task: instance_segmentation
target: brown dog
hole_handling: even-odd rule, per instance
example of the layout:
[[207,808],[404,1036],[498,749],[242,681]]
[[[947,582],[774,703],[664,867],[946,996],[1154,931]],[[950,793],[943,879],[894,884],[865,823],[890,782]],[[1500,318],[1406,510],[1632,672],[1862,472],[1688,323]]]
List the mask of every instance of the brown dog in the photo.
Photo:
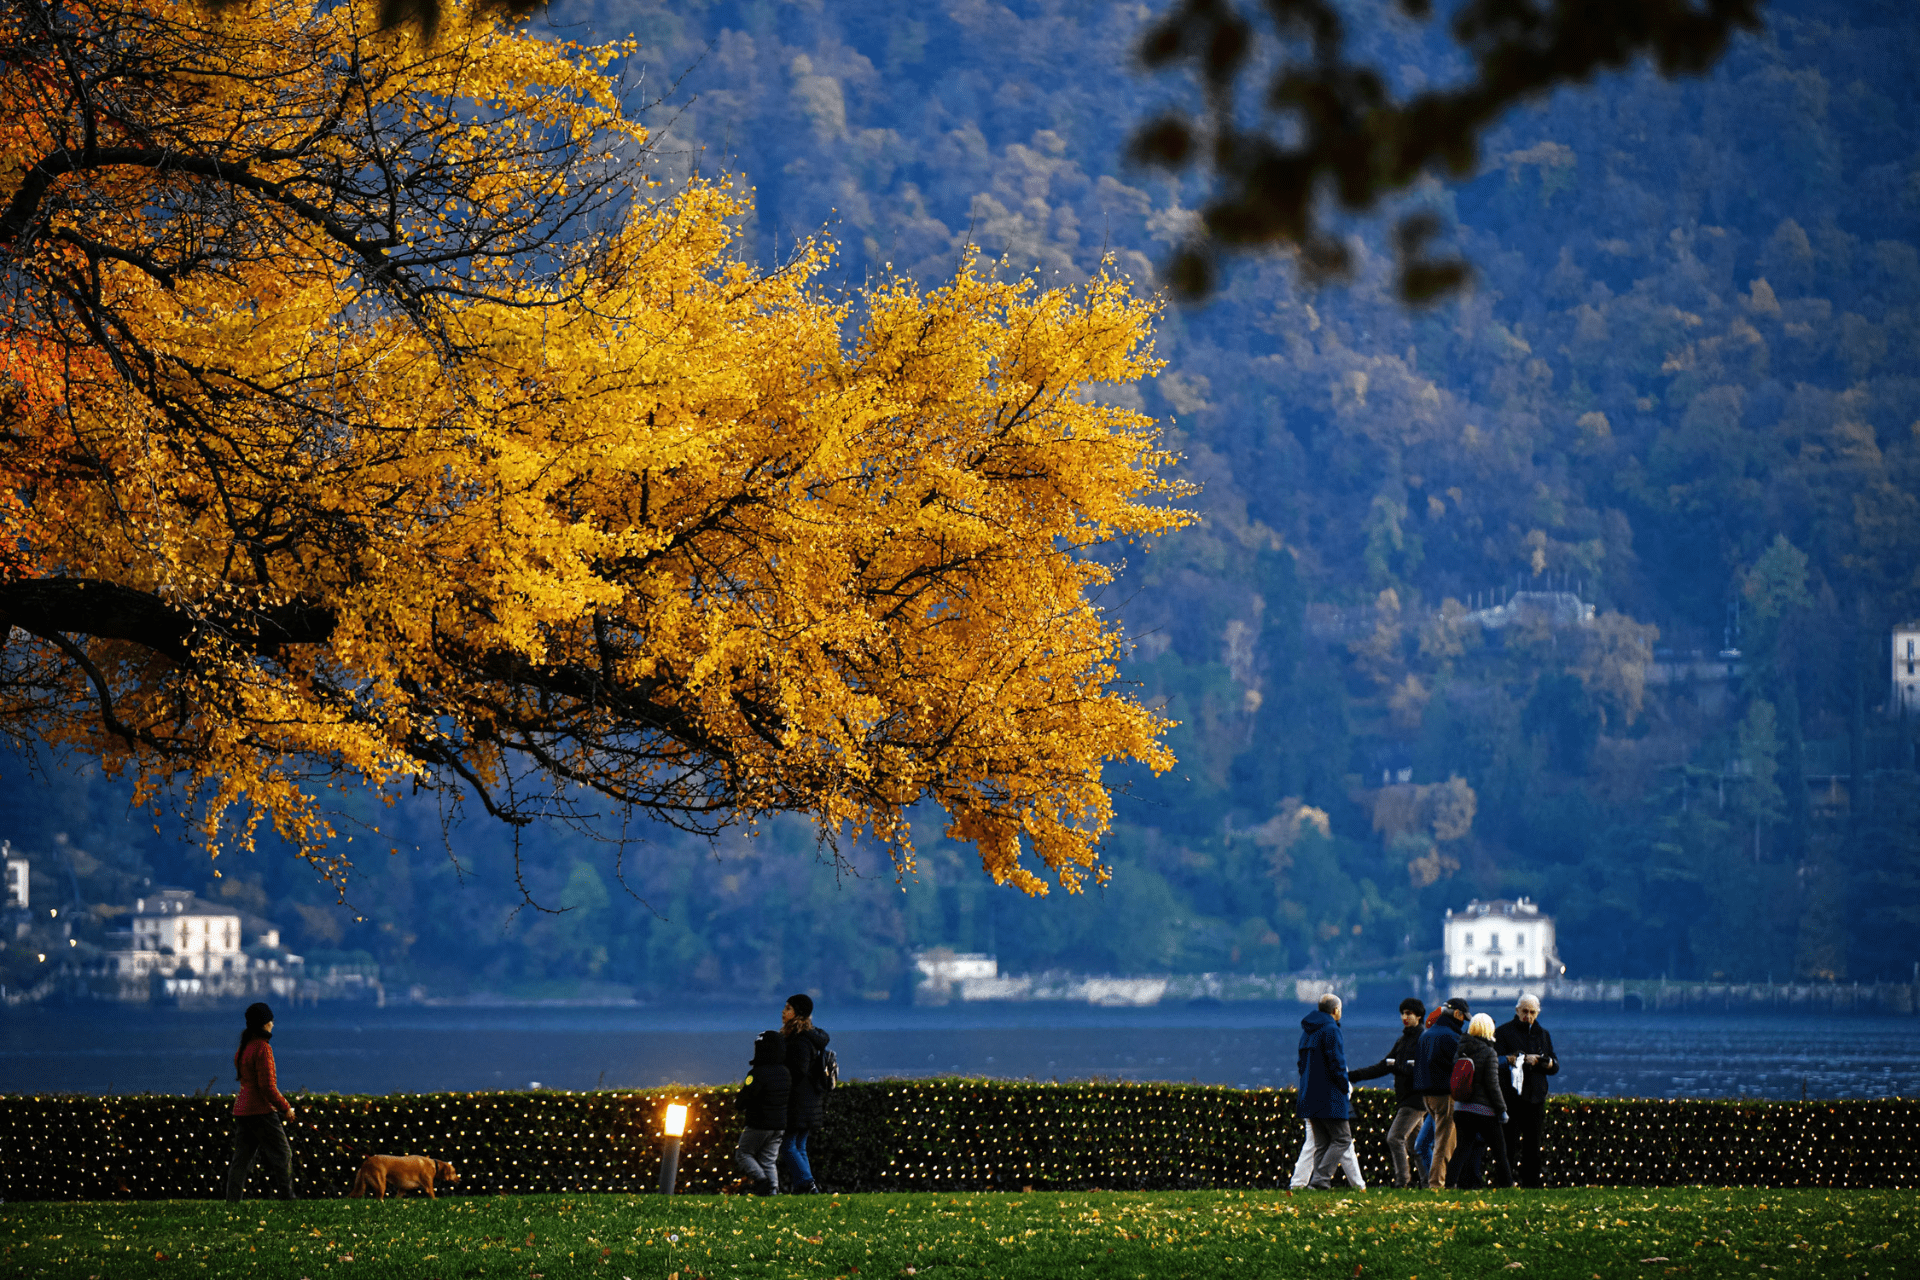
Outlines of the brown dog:
[[435,1198],[436,1177],[443,1185],[451,1186],[459,1181],[459,1175],[451,1163],[418,1156],[394,1156],[370,1155],[363,1161],[348,1196],[358,1198],[371,1191],[375,1198],[384,1198],[390,1188],[396,1194],[409,1190],[421,1190],[430,1198]]

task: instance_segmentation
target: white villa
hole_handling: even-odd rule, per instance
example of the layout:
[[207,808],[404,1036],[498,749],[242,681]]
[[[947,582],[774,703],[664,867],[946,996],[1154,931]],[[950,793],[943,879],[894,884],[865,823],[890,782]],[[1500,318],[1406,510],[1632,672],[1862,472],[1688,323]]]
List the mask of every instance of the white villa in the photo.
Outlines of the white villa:
[[[244,916],[238,909],[204,902],[188,890],[163,889],[135,901],[130,931],[120,935],[108,958],[112,971],[121,978],[145,979],[156,972],[169,979],[218,979],[221,987],[237,984],[246,985],[260,973],[279,973],[283,966],[277,958],[249,957],[245,947],[280,948],[279,930],[266,921]],[[298,964],[298,957],[286,956],[288,963]]]
[[1450,979],[1529,978],[1539,980],[1558,977],[1565,971],[1557,953],[1553,918],[1541,913],[1536,905],[1525,897],[1515,900],[1471,901],[1463,911],[1448,910],[1444,928],[1445,972]]

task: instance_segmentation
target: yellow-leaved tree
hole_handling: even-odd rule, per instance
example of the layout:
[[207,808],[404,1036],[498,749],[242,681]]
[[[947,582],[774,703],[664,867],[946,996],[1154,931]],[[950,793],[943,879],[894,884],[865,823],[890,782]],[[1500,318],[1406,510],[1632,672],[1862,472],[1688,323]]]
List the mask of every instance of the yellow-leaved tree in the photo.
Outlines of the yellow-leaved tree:
[[452,9],[431,44],[409,29],[381,32],[371,3],[244,0],[216,9],[177,0],[8,0],[0,37],[0,258],[8,283],[0,344],[0,635],[0,709],[12,734],[88,752],[193,805],[208,845],[249,841],[264,818],[317,862],[335,859],[321,792],[341,781],[450,790],[515,823],[624,809],[702,830],[779,811],[813,814],[828,832],[869,830],[906,858],[904,812],[936,800],[994,878],[1033,892],[1103,874],[1096,845],[1111,816],[1102,766],[1126,757],[1165,769],[1164,722],[1115,683],[1120,634],[1090,599],[1109,572],[1086,553],[1095,543],[1153,537],[1184,522],[1152,421],[1102,400],[1101,388],[1150,375],[1152,306],[1106,275],[1075,291],[1042,290],[970,268],[935,290],[893,280],[849,297],[820,286],[821,246],[772,271],[739,256],[740,197],[723,184],[650,184],[644,131],[624,116],[612,67],[623,50],[546,42],[479,12]]

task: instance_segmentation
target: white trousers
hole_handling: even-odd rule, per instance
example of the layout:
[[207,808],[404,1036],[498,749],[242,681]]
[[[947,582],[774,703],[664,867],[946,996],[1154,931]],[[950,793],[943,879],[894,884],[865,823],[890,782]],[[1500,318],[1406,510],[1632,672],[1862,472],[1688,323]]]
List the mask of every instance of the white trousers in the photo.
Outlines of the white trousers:
[[[1293,1172],[1290,1187],[1295,1190],[1305,1188],[1310,1181],[1317,1153],[1312,1126],[1307,1124],[1305,1139]],[[1341,1163],[1341,1169],[1347,1181],[1354,1190],[1363,1191],[1367,1188],[1354,1149],[1350,1145]]]

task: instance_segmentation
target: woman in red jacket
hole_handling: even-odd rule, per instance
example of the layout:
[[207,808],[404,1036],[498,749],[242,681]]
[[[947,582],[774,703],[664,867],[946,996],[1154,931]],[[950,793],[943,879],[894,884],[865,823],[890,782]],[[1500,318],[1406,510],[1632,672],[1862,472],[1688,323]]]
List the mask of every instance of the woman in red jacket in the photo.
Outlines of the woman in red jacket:
[[297,1112],[277,1088],[275,1064],[270,1042],[274,1021],[272,1009],[263,1002],[250,1005],[245,1012],[246,1023],[234,1061],[240,1087],[233,1109],[235,1119],[233,1159],[226,1178],[226,1199],[236,1204],[257,1160],[264,1159],[274,1191],[280,1199],[297,1199],[292,1186],[291,1151],[281,1117],[291,1122]]

